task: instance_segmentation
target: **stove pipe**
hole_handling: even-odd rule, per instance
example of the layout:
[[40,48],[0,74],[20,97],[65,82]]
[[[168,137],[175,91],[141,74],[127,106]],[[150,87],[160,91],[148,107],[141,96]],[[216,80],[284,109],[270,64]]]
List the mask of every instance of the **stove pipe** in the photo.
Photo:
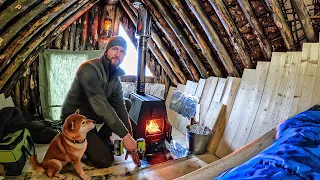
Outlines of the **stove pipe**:
[[145,71],[146,61],[147,43],[150,36],[151,18],[146,8],[145,8],[140,0],[135,0],[133,3],[134,7],[138,10],[138,18],[136,36],[140,37],[139,38],[138,45],[138,66],[137,73],[138,71],[137,78],[137,86],[136,93],[142,95],[146,94],[145,93]]

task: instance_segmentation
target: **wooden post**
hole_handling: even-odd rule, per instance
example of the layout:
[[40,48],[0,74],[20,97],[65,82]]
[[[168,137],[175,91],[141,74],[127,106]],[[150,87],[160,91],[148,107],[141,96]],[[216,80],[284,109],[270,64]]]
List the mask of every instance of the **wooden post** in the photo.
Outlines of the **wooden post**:
[[[3,31],[0,36],[0,39],[2,39],[0,43],[0,52],[10,41],[10,40],[18,34],[21,29],[22,29],[37,16],[41,13],[46,10],[56,2],[54,1],[42,1],[42,2],[29,11],[20,18],[10,26]],[[1,25],[0,26],[4,24],[7,19],[2,19],[0,18]],[[7,12],[10,13],[12,12]]]
[[70,27],[68,27],[63,33],[63,42],[62,49],[64,50],[68,50],[69,44],[70,29]]
[[88,39],[88,34],[89,18],[89,12],[86,12],[83,17],[84,18],[83,21],[83,28],[82,43],[82,49],[80,50],[84,50],[88,48],[86,48]]
[[204,30],[205,31],[210,42],[213,46],[218,54],[225,68],[229,74],[231,76],[240,77],[240,75],[235,67],[232,62],[231,58],[227,52],[226,48],[225,48],[212,24],[212,23],[208,18],[204,10],[201,6],[199,2],[196,0],[186,0],[186,1],[188,5],[199,21]]
[[55,48],[60,49],[61,49],[61,45],[63,36],[62,32],[61,34],[59,34],[55,40]]
[[194,81],[198,82],[199,80],[199,75],[195,67],[191,61],[188,55],[188,54],[183,46],[180,42],[177,37],[173,31],[169,26],[167,22],[163,19],[161,14],[158,11],[152,4],[150,1],[144,0],[143,1],[145,5],[146,5],[150,12],[156,22],[155,22],[159,28],[163,31],[173,47],[174,47],[176,52],[181,59],[180,59],[183,64],[183,65],[188,71],[189,72],[192,79]]
[[115,18],[114,18],[113,33],[114,35],[118,35],[119,31],[120,18],[122,13],[121,8],[120,10],[120,5],[119,3],[116,7]]
[[198,28],[193,23],[188,15],[188,14],[180,1],[181,0],[170,0],[171,4],[178,13],[192,34],[194,38],[197,42],[205,58],[206,58],[210,65],[213,70],[214,74],[218,77],[222,77],[223,76],[220,68],[217,64],[216,61],[218,60],[215,60],[213,54],[214,54],[207,43],[203,37],[200,33]]
[[261,26],[250,4],[247,0],[238,0],[238,4],[239,4],[247,20],[253,29],[254,34],[257,36],[257,40],[259,43],[260,48],[263,50],[264,57],[267,59],[271,59],[272,52],[272,48],[268,40],[265,35]]
[[[75,3],[78,0],[70,0],[72,1],[63,0],[55,5],[54,8],[51,9],[45,13],[42,17],[37,20],[27,28],[21,32],[19,34],[15,39],[14,41],[10,43],[3,53],[0,56],[0,71],[1,73],[5,66],[10,63],[11,59],[32,39],[38,32],[47,26],[49,22],[55,18],[61,13]],[[82,0],[78,2],[82,4]],[[61,45],[61,40],[60,43],[59,48]]]
[[163,1],[154,1],[155,6],[156,6],[163,17],[169,25],[180,41],[186,50],[193,62],[196,66],[200,73],[203,78],[207,78],[209,77],[208,73],[195,50],[194,50],[192,46],[181,29],[177,24],[177,23],[175,19],[171,14],[167,13],[170,10],[166,8]]
[[291,0],[291,2],[299,18],[299,20],[304,31],[306,38],[308,42],[317,42],[317,39],[313,28],[312,23],[310,19],[310,17],[304,3],[304,1],[300,0]]
[[70,30],[69,46],[69,50],[74,51],[75,45],[76,28],[77,21],[76,23],[76,21],[72,23]]
[[99,19],[100,9],[98,5],[95,5],[92,9],[92,14],[94,19],[92,29],[92,45],[94,49],[99,49],[98,46],[98,35]]
[[79,51],[81,49],[81,45],[80,42],[81,44],[80,38],[81,40],[82,28],[84,26],[80,26],[82,25],[82,18],[80,17],[77,21],[76,28],[75,43],[75,51]]
[[[156,44],[163,56],[166,60],[169,65],[175,74],[178,78],[180,82],[180,83],[185,84],[187,80],[187,79],[184,74],[181,70],[179,66],[179,63],[173,58],[165,47],[161,40],[155,32],[154,34],[154,30],[152,27],[151,37],[152,39]],[[121,4],[123,8],[127,13],[130,18],[135,25],[137,24],[137,18],[136,16],[127,3],[123,1],[121,1]],[[152,49],[154,45],[149,43],[152,41],[149,41],[148,43],[148,47]]]
[[295,48],[292,33],[290,28],[287,23],[283,13],[280,5],[279,0],[265,0],[266,3],[269,8],[269,9],[273,11],[273,18],[275,22],[281,33],[283,39],[288,50],[295,50]]
[[16,107],[21,108],[21,104],[20,89],[20,82],[19,80],[16,84],[15,89],[15,99],[14,97],[15,101],[15,106],[18,106]]
[[[26,71],[23,67],[28,67],[39,54],[56,38],[58,34],[62,32],[71,24],[95,4],[99,0],[79,0],[76,4],[59,16],[56,21],[53,22],[44,29],[41,34],[34,39],[17,57],[14,61],[14,63],[9,64],[8,68],[4,72],[0,77],[0,92],[8,80],[14,73],[20,73],[15,71],[20,67],[18,66],[22,65],[22,71]],[[4,93],[11,91],[21,74],[20,74],[9,82],[7,88]],[[48,34],[49,36],[50,42],[47,38]],[[67,21],[63,21],[67,19]],[[54,31],[54,33],[51,32]]]

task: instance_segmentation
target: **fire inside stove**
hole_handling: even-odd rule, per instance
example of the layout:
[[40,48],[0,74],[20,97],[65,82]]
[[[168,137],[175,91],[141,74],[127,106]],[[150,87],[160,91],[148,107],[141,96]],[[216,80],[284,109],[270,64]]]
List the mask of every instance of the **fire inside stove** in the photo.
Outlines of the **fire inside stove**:
[[146,127],[146,132],[145,130],[146,134],[144,135],[149,136],[162,134],[163,130],[163,126],[164,120],[162,119],[154,119],[150,120],[147,120]]

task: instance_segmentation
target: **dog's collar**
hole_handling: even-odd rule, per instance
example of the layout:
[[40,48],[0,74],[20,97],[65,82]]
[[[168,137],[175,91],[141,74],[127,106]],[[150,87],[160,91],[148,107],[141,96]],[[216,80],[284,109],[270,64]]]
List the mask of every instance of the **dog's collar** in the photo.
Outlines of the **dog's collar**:
[[65,138],[66,136],[66,140],[67,139],[73,143],[76,144],[81,144],[85,142],[86,140],[86,138],[82,140],[75,140],[71,139],[64,134],[63,134]]

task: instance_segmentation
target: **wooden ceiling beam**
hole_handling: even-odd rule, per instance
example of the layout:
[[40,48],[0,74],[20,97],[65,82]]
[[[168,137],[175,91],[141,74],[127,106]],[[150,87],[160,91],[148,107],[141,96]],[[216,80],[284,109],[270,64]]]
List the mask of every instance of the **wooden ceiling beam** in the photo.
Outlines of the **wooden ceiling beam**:
[[199,75],[195,67],[191,61],[188,55],[188,54],[183,46],[180,42],[175,34],[168,24],[163,18],[162,16],[149,0],[143,0],[144,4],[146,5],[154,20],[156,24],[162,31],[175,49],[176,52],[180,58],[181,62],[183,62],[183,66],[187,69],[191,76],[192,80],[198,82],[199,80]]
[[[23,72],[24,68],[29,67],[36,57],[61,33],[71,24],[78,18],[100,0],[78,0],[77,2],[52,22],[43,29],[41,34],[34,38],[17,56],[8,66],[5,70],[0,76],[0,91],[2,91],[5,85],[9,88],[4,92],[6,93],[13,88],[16,83],[18,79],[11,79],[12,75],[18,73],[17,78],[22,77],[20,76]],[[6,82],[10,79],[9,83]],[[21,67],[18,71],[16,70]]]
[[293,38],[291,30],[289,26],[286,21],[285,17],[283,13],[280,5],[279,0],[265,0],[266,3],[269,8],[273,13],[272,12],[273,18],[275,23],[279,29],[282,37],[288,50],[293,50],[297,49],[295,47]]
[[233,64],[231,58],[227,52],[227,50],[224,46],[219,37],[212,23],[205,12],[205,11],[201,6],[198,0],[186,0],[187,3],[189,7],[197,18],[204,30],[210,42],[215,49],[223,64],[230,76],[239,77],[240,77],[240,75],[238,71]]
[[252,6],[251,8],[250,2],[247,1],[249,0],[238,0],[238,4],[239,4],[247,20],[253,29],[254,34],[257,36],[257,40],[259,43],[260,48],[261,48],[265,58],[266,59],[270,60],[272,55],[272,48],[268,40],[263,31],[263,29],[260,24],[258,20],[258,19],[253,11]]
[[30,10],[19,19],[16,21],[9,27],[3,30],[3,32],[0,36],[1,41],[0,42],[0,51],[5,47],[10,40],[19,33],[19,31],[25,27],[31,21],[37,16],[48,9],[57,2],[54,1],[43,1],[37,5],[32,9]]
[[177,37],[184,47],[195,65],[203,78],[207,78],[210,76],[209,75],[200,58],[196,52],[193,48],[190,42],[185,35],[181,29],[182,28],[177,25],[178,24],[174,17],[169,13],[169,10],[165,5],[163,1],[153,1],[155,6],[176,35]]
[[214,8],[216,13],[230,38],[230,39],[238,53],[242,61],[243,66],[246,68],[254,68],[249,55],[246,49],[245,48],[245,44],[239,32],[239,31],[234,23],[232,18],[229,13],[228,10],[222,0],[209,0],[209,2],[213,8]]
[[223,75],[220,68],[216,62],[219,60],[214,59],[214,54],[204,38],[200,33],[199,30],[191,20],[187,12],[184,8],[180,0],[170,0],[171,4],[176,11],[177,11],[179,15],[186,25],[191,33],[198,44],[205,58],[206,58],[214,72],[215,76],[220,77],[224,76]]
[[16,0],[16,1],[12,3],[9,7],[5,8],[0,14],[0,32],[4,30],[2,29],[13,19],[24,12],[30,7],[34,5],[39,2],[41,1],[39,0]]
[[291,0],[292,5],[296,12],[298,16],[300,22],[305,34],[306,38],[308,42],[317,42],[317,40],[314,29],[313,28],[311,20],[306,7],[303,1],[301,0]]
[[[161,41],[159,37],[155,34],[157,33],[152,32],[151,35],[152,40],[148,40],[148,46],[151,51],[161,66],[174,84],[176,85],[179,83],[186,84],[187,79],[183,73],[180,69],[177,63],[174,58],[173,59],[171,55],[168,55],[168,51],[164,48],[163,44],[158,41]],[[137,25],[137,15],[131,10],[130,6],[126,0],[120,0],[121,5],[128,15],[130,19],[131,19],[135,26]],[[158,44],[157,45],[159,49],[157,49],[154,45],[156,44]],[[157,41],[157,43],[153,42],[153,41]],[[176,77],[177,75],[178,79]]]
[[5,48],[3,53],[0,54],[0,72],[2,72],[5,67],[9,64],[12,59],[34,36],[50,22],[61,13],[72,5],[78,1],[76,0],[63,0],[58,3],[52,8],[48,11],[40,18],[31,24],[29,24],[27,28],[20,32],[9,45]]

